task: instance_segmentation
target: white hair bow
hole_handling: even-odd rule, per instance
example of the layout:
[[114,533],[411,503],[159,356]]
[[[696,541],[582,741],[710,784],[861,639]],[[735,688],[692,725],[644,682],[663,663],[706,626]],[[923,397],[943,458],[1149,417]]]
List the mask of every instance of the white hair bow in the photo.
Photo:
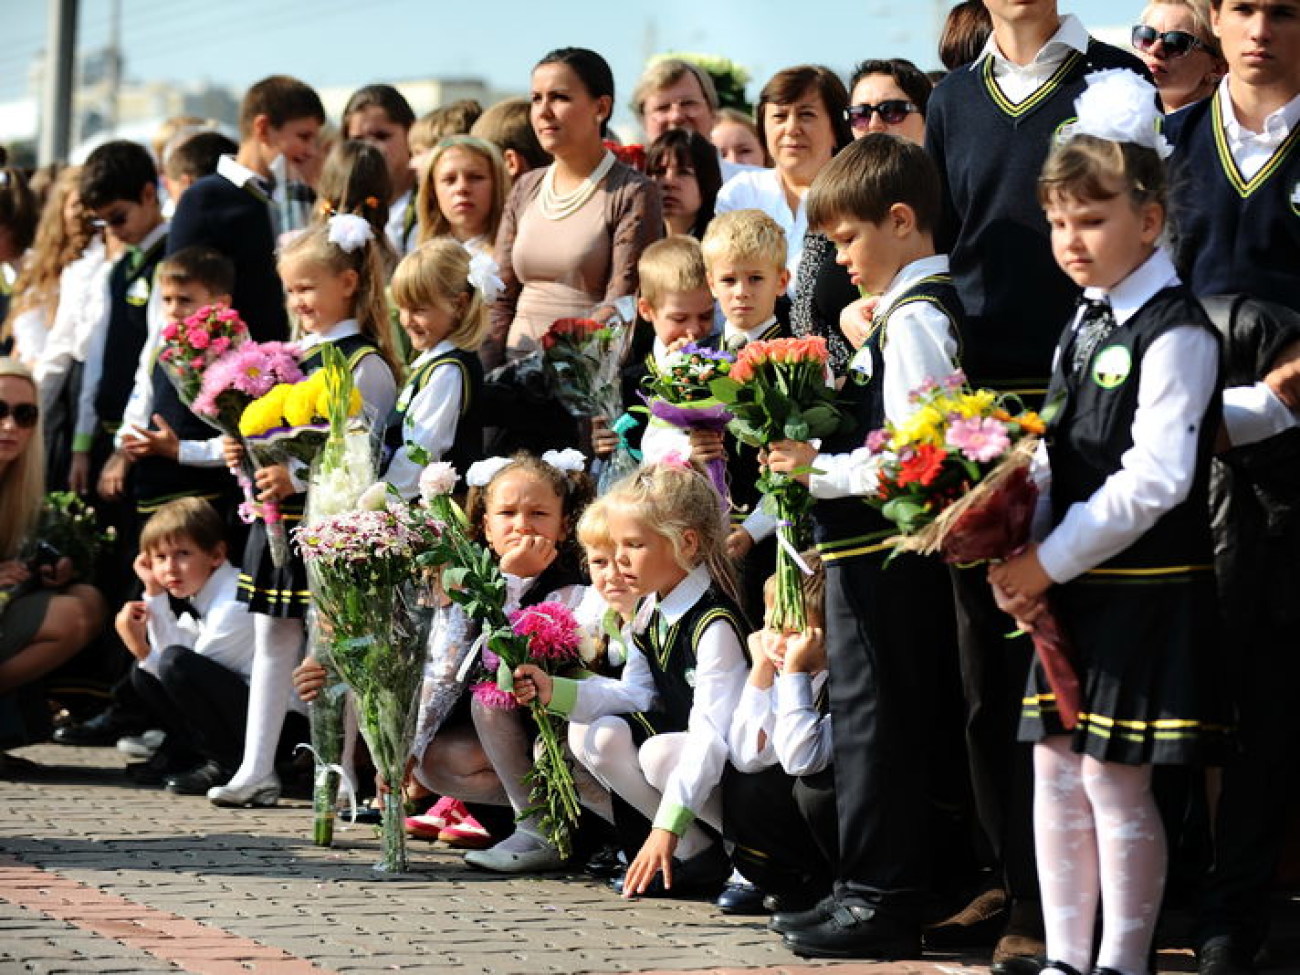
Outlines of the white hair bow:
[[1157,107],[1157,90],[1152,84],[1130,70],[1116,68],[1089,74],[1086,79],[1087,87],[1075,101],[1077,121],[1063,130],[1062,137],[1084,134],[1114,142],[1129,143],[1155,151],[1164,160],[1174,151],[1161,130],[1162,117]]
[[467,281],[480,292],[485,302],[494,303],[506,286],[499,276],[499,267],[495,261],[490,255],[480,252],[471,258],[467,275]]
[[586,458],[580,451],[573,448],[567,448],[559,451],[553,450],[545,451],[541,456],[541,460],[554,468],[569,473],[585,471]]
[[486,487],[502,469],[512,463],[509,457],[495,456],[471,464],[465,475],[466,484],[470,487]]
[[328,219],[328,240],[347,253],[351,253],[364,246],[374,238],[374,231],[367,220],[354,214],[337,214]]

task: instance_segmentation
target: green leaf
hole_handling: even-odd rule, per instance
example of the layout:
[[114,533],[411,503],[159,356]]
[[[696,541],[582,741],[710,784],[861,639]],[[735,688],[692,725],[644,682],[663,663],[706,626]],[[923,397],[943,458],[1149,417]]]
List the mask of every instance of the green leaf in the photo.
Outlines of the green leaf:
[[738,395],[743,388],[740,383],[728,377],[721,377],[711,381],[709,385],[711,393],[721,402],[728,405],[736,401]]

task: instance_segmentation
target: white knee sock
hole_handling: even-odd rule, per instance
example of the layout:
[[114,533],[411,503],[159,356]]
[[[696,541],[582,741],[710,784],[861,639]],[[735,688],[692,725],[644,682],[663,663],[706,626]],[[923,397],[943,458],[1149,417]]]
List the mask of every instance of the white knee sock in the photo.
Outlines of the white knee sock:
[[1033,812],[1035,841],[1048,957],[1084,972],[1089,971],[1099,887],[1098,853],[1092,811],[1082,780],[1081,757],[1073,752],[1066,736],[1054,736],[1034,746],[1035,787]]
[[1097,964],[1130,975],[1144,975],[1147,971],[1149,956],[1164,891],[1167,856],[1164,829],[1151,789],[1151,765],[1135,766],[1101,762],[1090,757],[1082,759],[1083,784],[1093,808],[1099,854],[1103,921]]
[[254,613],[254,657],[250,677],[248,710],[243,757],[240,767],[228,784],[233,787],[243,787],[263,780],[274,772],[274,756],[284,721],[292,686],[292,673],[299,660],[306,635],[302,619],[273,617]]
[[[661,795],[674,771],[678,767],[686,739],[686,733],[668,733],[654,736],[643,744],[638,755],[640,766],[651,786]],[[676,857],[686,860],[702,852],[715,842],[693,822],[681,835],[676,852]],[[698,819],[720,832],[722,828],[722,814],[721,791],[720,787],[710,794],[696,813]]]

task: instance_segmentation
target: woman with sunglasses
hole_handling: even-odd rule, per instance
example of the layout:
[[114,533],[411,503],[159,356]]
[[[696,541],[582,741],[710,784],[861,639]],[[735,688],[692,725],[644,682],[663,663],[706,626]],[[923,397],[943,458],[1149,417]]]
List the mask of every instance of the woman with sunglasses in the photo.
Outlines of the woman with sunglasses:
[[[72,657],[100,632],[105,616],[104,600],[97,590],[85,584],[71,584],[73,573],[71,561],[50,551],[47,559],[34,545],[40,540],[34,535],[44,495],[44,451],[36,386],[29,372],[16,359],[0,358],[0,594],[6,605],[0,630],[0,729],[0,748],[11,748],[42,739],[49,733],[49,710],[41,694],[32,692],[34,682]],[[18,761],[0,753],[0,773]]]
[[1150,72],[1159,92],[1164,111],[1172,114],[1208,96],[1227,70],[1218,43],[1211,29],[1208,0],[1151,0],[1132,31],[1132,45]]

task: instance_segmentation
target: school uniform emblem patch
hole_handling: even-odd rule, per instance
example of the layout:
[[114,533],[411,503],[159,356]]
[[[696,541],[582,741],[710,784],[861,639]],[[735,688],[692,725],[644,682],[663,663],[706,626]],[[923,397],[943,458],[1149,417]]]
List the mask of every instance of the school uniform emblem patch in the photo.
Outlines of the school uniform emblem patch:
[[151,291],[149,281],[143,277],[139,277],[131,284],[126,293],[126,299],[132,306],[141,307],[148,303]]
[[873,377],[874,361],[870,348],[864,346],[858,350],[850,362],[849,367],[849,374],[855,383],[862,385],[869,383]]
[[1300,181],[1299,179],[1293,187],[1289,200],[1291,209],[1295,215],[1300,216]]
[[1092,377],[1098,386],[1108,390],[1120,386],[1129,376],[1132,366],[1131,352],[1123,346],[1113,345],[1102,350],[1093,360]]

